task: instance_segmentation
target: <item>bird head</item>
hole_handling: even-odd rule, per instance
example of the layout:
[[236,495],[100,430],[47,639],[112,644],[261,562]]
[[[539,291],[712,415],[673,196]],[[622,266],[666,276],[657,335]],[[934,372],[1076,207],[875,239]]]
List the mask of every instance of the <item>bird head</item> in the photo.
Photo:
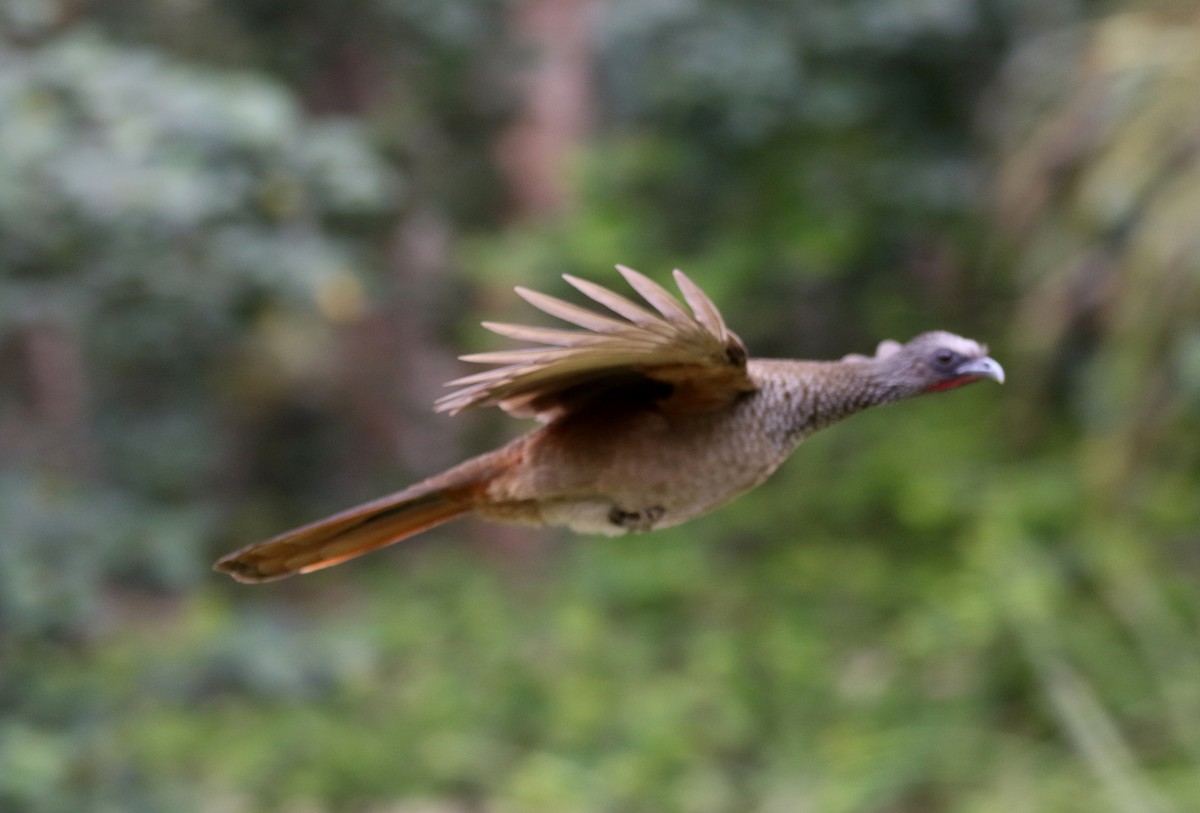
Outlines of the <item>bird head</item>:
[[875,359],[886,382],[906,396],[947,390],[987,379],[1003,384],[1005,378],[1004,371],[1000,364],[990,357],[986,345],[943,331],[933,331],[920,334],[905,344],[886,342],[879,346]]

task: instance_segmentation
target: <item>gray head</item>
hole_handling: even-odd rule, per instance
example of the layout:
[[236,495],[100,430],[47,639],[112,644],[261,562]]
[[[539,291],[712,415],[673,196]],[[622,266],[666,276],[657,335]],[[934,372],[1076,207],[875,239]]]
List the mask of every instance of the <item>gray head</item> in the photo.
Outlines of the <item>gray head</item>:
[[1002,366],[990,357],[986,345],[943,331],[931,331],[919,335],[903,345],[893,341],[881,343],[874,358],[882,378],[901,397],[951,389],[986,379],[1003,383],[1005,378]]

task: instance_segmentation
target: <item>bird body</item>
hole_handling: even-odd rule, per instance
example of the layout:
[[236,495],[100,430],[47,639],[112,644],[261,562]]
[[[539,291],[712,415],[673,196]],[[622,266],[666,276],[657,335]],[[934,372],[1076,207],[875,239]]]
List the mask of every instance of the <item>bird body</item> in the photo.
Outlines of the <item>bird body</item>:
[[665,411],[650,404],[598,405],[547,424],[501,449],[508,462],[488,485],[486,502],[478,511],[482,516],[568,527],[576,532],[610,535],[668,527],[706,513],[765,481],[807,435],[850,412],[846,401],[826,391],[829,371],[821,363],[750,359],[747,372],[755,388],[719,411]]
[[581,533],[617,535],[673,526],[713,510],[763,482],[809,434],[868,407],[986,379],[1003,381],[1003,371],[978,343],[941,331],[922,334],[905,345],[883,341],[873,357],[854,355],[835,361],[748,359],[740,339],[728,330],[712,302],[681,272],[674,273],[691,313],[661,287],[633,270],[617,267],[655,312],[594,284],[568,276],[569,283],[622,318],[617,319],[521,288],[518,293],[539,308],[585,329],[569,330],[483,323],[496,332],[541,346],[462,357],[499,367],[451,382],[460,388],[439,401],[437,408],[453,413],[478,405],[498,405],[513,414],[538,417],[544,424],[515,440],[388,497],[349,510],[226,556],[215,567],[241,581],[258,582],[327,567],[468,513],[494,521],[567,527]]

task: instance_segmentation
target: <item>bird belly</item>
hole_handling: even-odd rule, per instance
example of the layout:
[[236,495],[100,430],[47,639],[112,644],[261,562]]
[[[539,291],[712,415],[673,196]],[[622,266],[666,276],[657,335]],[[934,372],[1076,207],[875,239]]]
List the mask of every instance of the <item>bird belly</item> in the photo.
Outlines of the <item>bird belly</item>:
[[540,524],[566,527],[575,532],[613,536],[651,531],[677,525],[707,513],[729,502],[762,482],[775,468],[758,466],[754,472],[726,472],[733,475],[717,481],[700,478],[680,477],[669,484],[646,484],[645,488],[629,489],[616,488],[603,491],[599,495],[563,496],[537,501],[537,511]]
[[759,430],[762,422],[729,420],[738,416],[726,414],[721,422],[707,421],[702,417],[689,421],[640,420],[594,427],[586,434],[575,432],[533,441],[522,453],[523,463],[512,478],[496,485],[491,506],[477,510],[489,518],[531,524],[564,526],[576,532],[612,536],[671,527],[713,510],[763,482],[789,454],[795,443],[780,443],[776,435]]
[[577,533],[610,536],[618,536],[641,530],[650,530],[654,527],[652,523],[644,523],[644,527],[634,527],[630,524],[620,522],[619,517],[634,513],[619,506],[609,498],[564,498],[544,501],[539,506],[539,512],[543,523],[547,525],[565,527]]

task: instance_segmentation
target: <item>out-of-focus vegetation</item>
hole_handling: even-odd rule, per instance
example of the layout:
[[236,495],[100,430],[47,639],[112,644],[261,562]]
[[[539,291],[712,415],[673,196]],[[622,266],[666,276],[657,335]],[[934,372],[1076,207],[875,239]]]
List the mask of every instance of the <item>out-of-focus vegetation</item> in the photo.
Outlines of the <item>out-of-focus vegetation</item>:
[[[1075,4],[931,0],[691,2],[512,0],[71,4],[52,0],[0,0],[0,811],[407,812],[411,813],[1099,811],[1190,811],[1200,805],[1200,440],[1200,151],[1200,22],[1190,4],[1120,13]],[[651,536],[601,541],[464,523],[329,572],[261,587],[238,586],[207,571],[219,553],[404,484],[523,428],[493,414],[447,419],[427,411],[458,352],[483,346],[478,318],[526,318],[508,289],[515,281],[559,292],[564,270],[610,283],[618,260],[659,276],[679,264],[713,293],[757,355],[834,356],[938,326],[990,341],[1011,380],[869,413],[811,439],[768,485],[712,516]]]

